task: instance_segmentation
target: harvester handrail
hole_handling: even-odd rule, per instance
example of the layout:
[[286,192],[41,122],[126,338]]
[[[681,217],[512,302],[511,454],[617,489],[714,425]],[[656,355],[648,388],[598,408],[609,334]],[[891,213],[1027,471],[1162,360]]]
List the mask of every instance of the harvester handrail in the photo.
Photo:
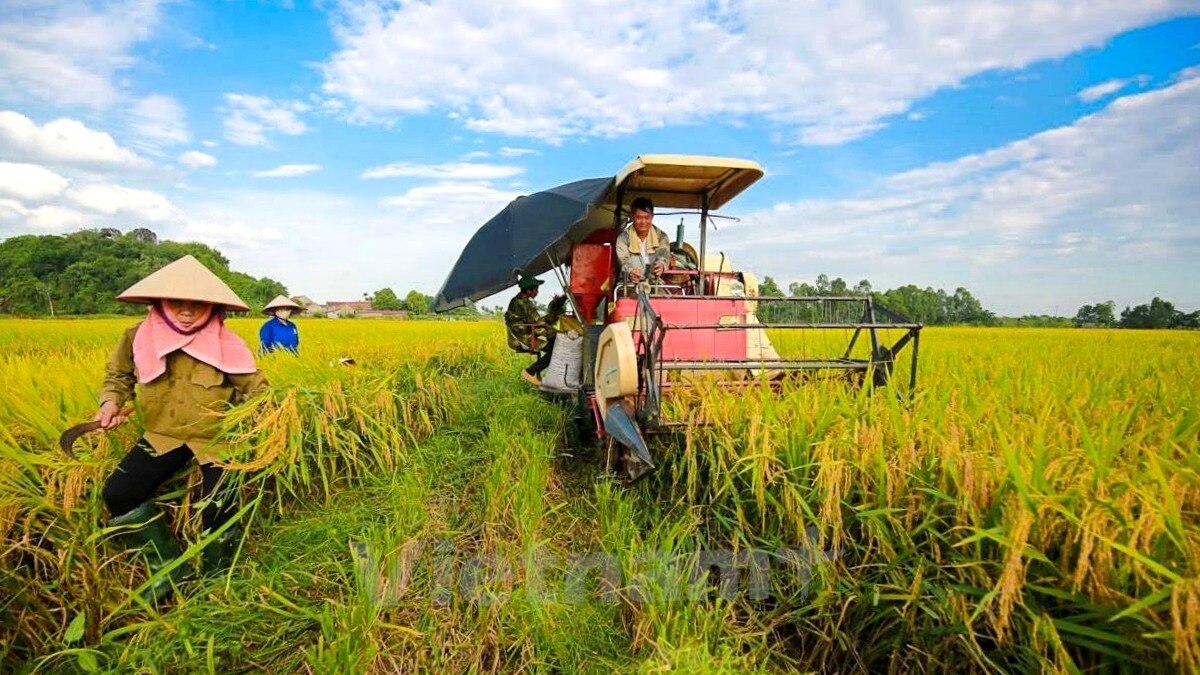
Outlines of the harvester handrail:
[[[772,296],[756,295],[736,296],[707,294],[709,295],[688,295],[688,299],[718,299],[722,300],[743,299],[750,301],[769,301],[774,302],[778,301],[795,302],[802,301],[809,302],[818,301],[851,302],[866,303],[872,298],[861,296]],[[721,274],[733,275],[737,273],[730,272]],[[674,297],[666,295],[664,296],[650,296],[653,297]],[[670,270],[669,273],[674,274],[676,270]]]
[[801,359],[793,360],[733,361],[677,361],[664,359],[659,362],[659,369],[666,371],[700,371],[785,370],[867,370],[871,365],[871,361],[861,360],[833,360]]
[[[776,296],[756,295],[736,296],[707,294],[705,295],[688,295],[687,299],[698,300],[727,300],[738,298],[753,302],[766,303],[859,303],[870,307],[872,311],[884,313],[893,323],[924,326],[918,322],[913,321],[899,313],[891,310],[875,301],[872,296]],[[665,298],[680,297],[671,294],[650,294],[650,298]],[[678,271],[670,270],[673,274]]]
[[742,330],[780,328],[849,329],[863,328],[868,329],[901,329],[920,328],[922,324],[910,323],[880,323],[868,322],[834,323],[744,323],[740,323],[676,324],[663,324],[663,329],[717,329]]
[[[921,323],[912,321],[879,305],[872,296],[802,296],[790,297],[709,295],[687,296],[654,293],[653,289],[641,284],[636,287],[637,307],[634,323],[637,345],[639,377],[637,404],[638,417],[648,430],[671,426],[670,421],[661,419],[662,397],[671,384],[664,378],[669,371],[741,370],[762,372],[836,370],[874,373],[872,382],[877,385],[886,384],[897,354],[911,342],[911,368],[909,374],[909,397],[915,392]],[[662,351],[666,335],[673,330],[760,331],[773,329],[849,330],[854,332],[842,357],[753,359],[747,358],[700,360],[665,356]],[[775,302],[826,305],[861,305],[861,313],[857,320],[830,321],[805,323],[783,322],[750,323],[745,319],[730,323],[666,323],[655,309],[651,301],[685,300],[744,301],[749,311],[752,303],[761,307]],[[851,358],[850,354],[861,333],[870,340],[868,359]],[[880,343],[877,330],[902,329],[904,334],[890,347]]]

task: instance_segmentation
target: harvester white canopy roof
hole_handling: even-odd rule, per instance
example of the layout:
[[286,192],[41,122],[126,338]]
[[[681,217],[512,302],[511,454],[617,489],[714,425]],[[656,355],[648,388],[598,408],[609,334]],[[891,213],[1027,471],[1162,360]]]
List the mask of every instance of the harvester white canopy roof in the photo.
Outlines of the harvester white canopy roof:
[[743,159],[708,156],[663,154],[658,155],[640,155],[621,170],[615,177],[614,187],[606,199],[607,203],[615,205],[617,192],[623,187],[622,200],[626,207],[631,200],[638,197],[648,197],[659,207],[699,209],[705,206],[704,197],[707,196],[708,209],[719,209],[764,175],[762,167],[755,162]]

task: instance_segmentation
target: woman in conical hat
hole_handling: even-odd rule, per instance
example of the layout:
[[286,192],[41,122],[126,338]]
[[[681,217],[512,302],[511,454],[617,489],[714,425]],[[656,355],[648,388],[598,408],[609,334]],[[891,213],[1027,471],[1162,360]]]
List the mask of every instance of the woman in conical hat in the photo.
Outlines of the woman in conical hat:
[[260,341],[260,353],[266,353],[281,349],[285,349],[293,353],[298,353],[299,344],[298,327],[290,319],[293,314],[303,311],[302,307],[285,296],[279,295],[264,307],[264,313],[272,316],[262,326],[259,333]]
[[[106,481],[102,494],[110,513],[110,524],[123,527],[118,536],[131,548],[139,549],[155,572],[180,553],[162,516],[153,504],[152,495],[165,481],[197,459],[202,475],[203,526],[208,533],[217,530],[236,512],[235,496],[230,490],[218,490],[224,470],[216,464],[222,448],[214,442],[225,408],[263,392],[268,386],[245,342],[224,325],[224,311],[249,309],[227,285],[190,254],[167,265],[137,283],[118,296],[117,300],[150,305],[146,318],[123,334],[108,361],[96,419],[104,429],[112,429],[125,421],[124,405],[136,396],[140,402],[145,432]],[[205,568],[219,568],[229,561],[240,533],[231,527],[204,549]],[[156,600],[169,593],[172,579],[164,579],[148,588],[147,599]],[[171,574],[175,580],[184,576],[182,565]]]

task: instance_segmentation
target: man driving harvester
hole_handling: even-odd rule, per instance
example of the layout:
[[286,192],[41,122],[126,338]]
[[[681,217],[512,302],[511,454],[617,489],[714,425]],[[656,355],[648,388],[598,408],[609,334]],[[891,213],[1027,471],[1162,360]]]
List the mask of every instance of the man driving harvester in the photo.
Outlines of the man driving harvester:
[[646,266],[652,266],[652,277],[660,277],[667,269],[670,258],[670,241],[667,235],[653,224],[654,203],[648,198],[639,196],[630,203],[631,225],[618,235],[615,245],[615,250],[622,271],[632,283],[642,282]]

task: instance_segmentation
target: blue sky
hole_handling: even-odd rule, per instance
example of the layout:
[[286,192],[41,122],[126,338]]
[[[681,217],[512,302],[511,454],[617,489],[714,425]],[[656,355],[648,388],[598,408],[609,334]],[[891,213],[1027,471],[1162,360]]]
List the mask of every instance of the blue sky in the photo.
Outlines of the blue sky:
[[316,299],[354,299],[385,286],[434,292],[472,231],[514,196],[579,178],[610,175],[639,153],[671,152],[749,157],[763,163],[769,175],[723,211],[740,221],[721,227],[710,242],[741,266],[787,283],[824,273],[885,288],[902,284],[971,289],[990,308],[1005,314],[1074,312],[1078,305],[1111,299],[1123,307],[1161,295],[1190,311],[1200,304],[1200,3],[1170,1],[854,2],[664,0],[645,4],[609,1],[524,3],[458,2],[56,2],[9,0],[0,11],[0,235],[67,232],[83,227],[150,227],[166,238],[201,240],[223,249],[239,269],[273,277]]

